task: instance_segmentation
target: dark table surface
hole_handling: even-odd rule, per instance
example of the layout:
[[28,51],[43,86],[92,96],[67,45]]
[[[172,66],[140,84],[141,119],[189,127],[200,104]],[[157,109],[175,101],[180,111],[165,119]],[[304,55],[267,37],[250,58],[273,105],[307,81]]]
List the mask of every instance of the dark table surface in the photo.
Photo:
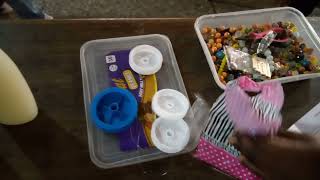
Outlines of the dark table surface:
[[[171,40],[180,69],[190,98],[194,100],[195,94],[201,94],[210,104],[223,92],[215,83],[196,35],[193,28],[194,19],[103,19],[98,20],[9,21],[0,21],[0,47],[15,61],[27,80],[35,96],[39,109],[39,114],[35,120],[24,125],[16,126],[0,126],[0,179],[133,179],[217,179],[232,179],[195,159],[189,154],[181,155],[174,157],[130,166],[104,170],[97,167],[91,162],[87,143],[86,124],[83,101],[81,71],[80,66],[79,51],[82,44],[88,40],[157,33],[167,35]],[[320,100],[319,86],[320,79],[315,79],[291,83],[284,85],[286,99],[283,111],[284,120],[283,127],[288,127],[298,119]]]

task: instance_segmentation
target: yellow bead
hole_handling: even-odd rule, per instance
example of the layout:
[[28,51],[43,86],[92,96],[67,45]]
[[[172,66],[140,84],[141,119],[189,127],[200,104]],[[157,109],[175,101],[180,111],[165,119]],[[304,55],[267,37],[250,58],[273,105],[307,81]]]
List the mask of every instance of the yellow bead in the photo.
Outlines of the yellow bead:
[[236,43],[232,45],[233,48],[238,49],[239,48],[239,44],[237,43]]
[[312,56],[311,54],[310,59],[311,64],[315,66],[319,63],[317,57],[313,55]]
[[216,46],[218,49],[222,48],[222,44],[221,43],[217,43]]

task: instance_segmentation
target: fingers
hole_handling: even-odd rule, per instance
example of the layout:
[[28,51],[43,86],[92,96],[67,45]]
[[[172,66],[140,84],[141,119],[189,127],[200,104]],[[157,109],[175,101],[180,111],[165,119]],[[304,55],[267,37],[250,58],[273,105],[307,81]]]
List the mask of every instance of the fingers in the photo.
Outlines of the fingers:
[[314,137],[310,136],[311,135],[297,133],[288,131],[279,131],[278,134],[279,137],[287,138],[293,140],[311,141],[314,141],[315,140]]
[[245,135],[240,134],[236,134],[228,140],[233,145],[249,160],[254,163],[256,159],[255,157],[256,157],[257,152],[256,152],[258,149],[256,145],[255,141],[252,137]]

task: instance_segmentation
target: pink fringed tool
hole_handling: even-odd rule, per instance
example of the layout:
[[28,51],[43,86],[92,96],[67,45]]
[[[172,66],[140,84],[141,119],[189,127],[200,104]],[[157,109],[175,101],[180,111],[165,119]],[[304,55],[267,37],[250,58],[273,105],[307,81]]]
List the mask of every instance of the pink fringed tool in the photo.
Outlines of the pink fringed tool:
[[[238,157],[240,153],[237,149],[228,142],[228,138],[232,135],[235,130],[253,135],[261,134],[272,134],[276,132],[280,126],[282,120],[280,112],[284,99],[283,91],[280,82],[267,82],[262,84],[258,84],[247,77],[243,76],[234,81],[228,83],[225,92],[216,101],[210,110],[208,122],[204,130],[194,156],[195,157],[220,170],[238,179],[261,179],[239,162]],[[253,93],[254,96],[248,95]]]
[[[280,126],[282,121],[281,110],[284,100],[284,95],[282,87],[279,81],[275,81],[262,84],[258,84],[253,81],[246,76],[242,76],[235,81],[231,82],[227,87],[225,91],[226,101],[226,109],[228,113],[230,118],[233,122],[236,130],[242,133],[246,133],[252,135],[262,135],[273,134],[277,132]],[[255,96],[251,96],[248,94],[249,92],[257,94]]]

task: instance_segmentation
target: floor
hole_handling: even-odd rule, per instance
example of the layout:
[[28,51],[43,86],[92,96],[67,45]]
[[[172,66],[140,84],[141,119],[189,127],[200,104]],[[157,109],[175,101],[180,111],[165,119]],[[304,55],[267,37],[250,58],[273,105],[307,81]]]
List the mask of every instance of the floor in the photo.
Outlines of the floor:
[[[54,0],[56,1],[48,0],[32,0],[34,6],[37,8],[42,10],[55,18],[115,18],[120,17],[124,18],[131,17],[196,17],[205,14],[226,12],[243,10],[264,8],[271,7],[276,7],[280,6],[284,0],[273,0],[263,1],[259,3],[255,0],[210,0],[168,0],[164,1],[158,0]],[[310,16],[320,16],[320,3],[318,6]]]

